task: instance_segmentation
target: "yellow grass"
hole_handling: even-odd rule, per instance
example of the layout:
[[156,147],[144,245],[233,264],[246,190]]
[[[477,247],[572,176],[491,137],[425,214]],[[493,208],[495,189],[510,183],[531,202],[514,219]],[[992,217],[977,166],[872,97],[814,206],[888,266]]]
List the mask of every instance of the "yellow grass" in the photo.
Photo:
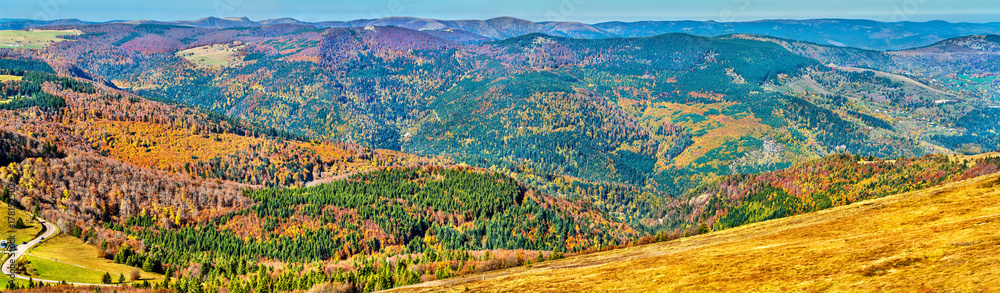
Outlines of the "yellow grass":
[[200,67],[215,67],[219,66],[226,67],[239,60],[236,55],[237,51],[243,46],[234,46],[227,44],[218,44],[216,45],[212,45],[193,48],[176,53],[176,55],[184,58],[190,61]]
[[74,35],[79,35],[83,33],[78,30],[33,30],[27,31],[15,30],[7,30],[5,31],[0,31],[0,48],[31,49],[40,49],[52,44],[65,41],[61,36]]
[[[17,243],[19,243],[33,239],[42,231],[42,225],[36,221],[32,221],[32,216],[25,212],[24,211],[15,209],[15,222],[19,217],[24,222],[27,228],[14,230]],[[6,220],[0,220],[0,232],[2,239],[8,239],[8,225]],[[8,205],[0,202],[0,212],[2,212],[5,219],[6,216]]]
[[476,292],[556,292],[575,291],[598,292],[970,292],[991,292],[1000,288],[1000,218],[1000,177],[993,175],[935,188],[874,200],[814,213],[776,220],[668,242],[535,264],[532,268],[521,267],[467,278],[432,282],[398,289],[402,292],[461,292],[467,289]]
[[18,76],[4,75],[0,75],[0,82],[7,81],[18,81],[22,79],[22,77]]
[[[131,272],[137,268],[115,263],[99,257],[98,247],[84,243],[81,239],[64,234],[59,234],[39,245],[30,252],[26,259],[32,262],[30,266],[36,270],[33,277],[71,282],[100,283],[101,276],[106,272],[111,274],[114,282],[122,274],[129,278]],[[139,271],[142,280],[157,281],[162,280],[163,276],[158,274]]]
[[992,157],[1000,157],[1000,152],[991,152],[987,153],[973,155],[957,155],[950,157],[953,161],[969,161],[970,164],[975,162],[977,160]]

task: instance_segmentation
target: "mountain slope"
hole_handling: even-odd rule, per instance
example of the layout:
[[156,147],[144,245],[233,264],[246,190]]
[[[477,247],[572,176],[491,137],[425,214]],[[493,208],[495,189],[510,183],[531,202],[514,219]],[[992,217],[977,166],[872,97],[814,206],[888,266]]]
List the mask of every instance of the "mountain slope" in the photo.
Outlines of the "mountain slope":
[[[363,292],[511,266],[558,256],[685,236],[818,210],[997,171],[996,162],[972,166],[940,154],[919,157],[927,152],[996,150],[996,112],[979,110],[984,101],[926,88],[930,85],[880,71],[825,65],[821,56],[845,56],[880,66],[906,64],[890,52],[835,47],[754,35],[712,37],[672,34],[622,39],[577,39],[534,33],[487,43],[477,42],[472,30],[487,29],[514,34],[581,26],[573,23],[536,23],[510,18],[493,19],[459,29],[437,26],[433,20],[398,18],[385,20],[420,27],[375,26],[323,29],[286,19],[258,27],[245,18],[208,19],[187,23],[97,24],[78,27],[84,34],[40,50],[0,50],[0,74],[11,80],[0,83],[0,146],[11,150],[0,161],[0,183],[22,207],[37,207],[83,240],[112,242],[105,254],[136,267],[151,260],[181,271],[188,285],[219,276],[240,290],[271,291],[301,289],[330,279]],[[271,261],[287,264],[299,261],[324,262],[314,270],[293,265],[276,284],[263,283],[268,270],[256,268]],[[942,46],[943,50],[981,50],[983,41]],[[962,142],[934,135],[969,131]],[[109,80],[114,86],[91,83],[70,76]],[[148,100],[134,93],[173,100]]]
[[1000,281],[991,268],[1000,263],[1000,238],[994,233],[1000,229],[1000,177],[992,175],[948,185],[864,202],[820,212],[766,222],[685,239],[537,264],[529,268],[517,268],[469,278],[434,282],[396,289],[400,292],[449,292],[467,290],[486,292],[532,291],[545,292],[623,290],[630,291],[733,291],[756,292],[815,290],[824,291],[981,291],[1000,286]]
[[799,40],[828,45],[878,50],[899,50],[930,45],[945,39],[971,35],[994,34],[1000,32],[1000,23],[952,23],[940,21],[924,22],[882,22],[867,20],[833,19],[798,20],[767,20],[739,22],[691,21],[663,21],[609,22],[593,24],[560,21],[550,22],[535,22],[509,17],[504,17],[485,20],[442,20],[406,17],[386,17],[388,18],[339,22],[320,22],[317,26],[326,27],[398,26],[418,30],[439,30],[449,28],[464,30],[494,39],[504,39],[534,33],[543,33],[555,36],[592,39],[599,38],[624,38],[647,37],[671,33],[685,33],[700,36],[712,37],[730,34],[757,34]]
[[749,39],[775,43],[796,54],[827,63],[832,70],[825,72],[811,72],[807,77],[788,83],[790,90],[800,93],[819,93],[845,97],[842,101],[825,101],[813,99],[812,101],[827,106],[847,102],[848,111],[857,111],[889,121],[900,132],[922,132],[923,139],[956,151],[970,154],[998,147],[995,133],[989,132],[990,126],[1000,122],[992,112],[997,108],[1000,95],[1000,81],[997,77],[1000,72],[1000,39],[995,35],[960,37],[942,41],[930,46],[906,50],[885,52],[830,46],[764,36],[736,34],[724,38]]
[[[775,170],[794,163],[839,151],[883,157],[916,156],[943,149],[923,134],[923,121],[881,116],[879,110],[903,110],[932,114],[953,119],[971,111],[969,103],[936,107],[937,97],[913,90],[916,86],[896,87],[894,81],[836,72],[809,56],[799,56],[778,41],[730,36],[710,38],[681,34],[622,39],[573,39],[536,33],[477,45],[460,31],[426,30],[379,26],[317,30],[304,25],[282,24],[233,30],[175,26],[106,24],[79,28],[87,34],[39,53],[54,60],[66,60],[137,94],[179,101],[309,137],[434,156],[447,155],[471,165],[521,174],[526,166],[541,174],[567,175],[591,181],[627,184],[677,195],[716,175]],[[842,78],[864,89],[864,96],[829,88],[846,99],[785,91],[782,86],[808,76],[837,85]],[[217,67],[193,64],[190,47],[224,50],[232,59]],[[487,21],[490,26],[514,30],[525,25],[522,20],[503,18]],[[432,19],[391,18],[387,24],[413,23],[424,28]],[[907,127],[892,126],[902,120]]]
[[[477,168],[447,165],[451,161],[308,139],[176,103],[150,100],[83,80],[24,70],[48,68],[29,61],[0,63],[0,74],[20,77],[0,84],[0,199],[10,200],[17,208],[36,211],[74,237],[100,248],[102,257],[149,272],[177,273],[179,283],[196,284],[222,276],[230,286],[248,286],[262,292],[300,290],[333,280],[346,280],[359,291],[371,292],[432,278],[444,278],[519,264],[490,262],[489,257],[571,253],[627,243],[642,233],[583,200],[559,198],[527,187],[508,175]],[[294,283],[244,280],[268,273],[275,266],[301,280]],[[307,262],[339,267],[343,259],[365,260],[370,266],[326,270],[301,267]],[[392,260],[396,268],[381,264]],[[440,267],[439,271],[415,268]],[[40,264],[32,269],[48,269]]]
[[912,49],[907,51],[914,53],[970,53],[974,52],[987,53],[1000,53],[1000,36],[996,35],[979,35],[977,36],[971,36],[948,39],[926,47]]
[[[959,151],[966,153],[998,150],[996,137],[988,125],[995,113],[976,109],[983,106],[982,98],[951,95],[912,78],[859,68],[866,64],[906,64],[891,53],[839,47],[755,35],[731,35],[710,39],[681,33],[629,39],[573,39],[537,33],[488,43],[462,42],[442,35],[444,30],[418,31],[401,27],[319,28],[288,23],[242,29],[211,29],[176,25],[99,24],[78,28],[86,33],[76,39],[26,53],[105,78],[133,93],[178,101],[315,139],[353,143],[429,156],[503,172],[536,188],[570,197],[592,198],[598,207],[636,223],[649,218],[661,206],[650,201],[678,196],[718,176],[777,170],[838,152],[881,158],[916,157],[928,153]],[[247,147],[261,145],[256,141],[226,134],[189,136],[189,130],[165,130],[138,122],[139,131],[114,123],[85,124],[100,139],[109,141],[91,145],[118,159],[163,170],[181,170],[208,177],[270,186],[302,185],[321,179],[313,168],[315,155],[269,171],[267,175],[248,172],[246,163],[258,156],[286,158],[312,146],[292,145],[277,153],[268,147],[240,151],[220,146],[218,141],[232,140]],[[211,158],[184,157],[192,144],[208,144]],[[229,57],[219,65],[203,66],[191,61],[223,52]],[[859,67],[824,65],[828,56],[846,56],[841,64],[856,60]],[[144,140],[115,143],[128,133],[154,134]],[[364,166],[357,160],[341,165],[327,161],[320,174],[334,166]],[[333,161],[344,163],[352,159],[345,151]],[[495,19],[500,27],[517,19]],[[553,177],[570,183],[552,183]]]
[[614,36],[589,25],[575,22],[553,22],[539,23],[511,17],[501,17],[484,20],[441,20],[411,17],[388,17],[378,19],[349,21],[345,22],[319,22],[316,26],[341,28],[375,26],[394,26],[422,31],[453,29],[461,30],[480,35],[491,40],[504,39],[535,33],[543,33],[555,36],[579,38],[606,38]]

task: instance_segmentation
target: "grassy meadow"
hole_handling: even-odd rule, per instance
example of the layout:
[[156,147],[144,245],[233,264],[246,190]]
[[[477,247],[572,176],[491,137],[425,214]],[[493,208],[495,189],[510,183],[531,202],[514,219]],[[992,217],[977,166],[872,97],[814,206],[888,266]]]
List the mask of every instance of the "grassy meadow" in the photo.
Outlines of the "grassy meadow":
[[22,79],[22,77],[18,76],[4,75],[0,75],[0,82],[7,81],[18,81]]
[[[84,283],[100,283],[102,275],[106,272],[111,274],[113,281],[117,282],[118,276],[122,274],[129,278],[131,272],[137,268],[115,263],[99,257],[99,252],[97,247],[85,243],[80,239],[64,234],[60,234],[35,247],[25,259],[31,262],[30,266],[33,270],[33,277],[45,279]],[[162,275],[140,271],[141,280],[158,281],[163,279]]]
[[[24,211],[15,209],[15,219],[21,219],[27,227],[23,229],[19,229],[15,230],[15,236],[18,243],[32,239],[34,239],[42,230],[42,225],[38,222],[32,220],[32,216],[25,212]],[[3,235],[2,238],[7,239],[8,224],[5,220],[0,222],[0,231]],[[4,203],[0,203],[0,212],[4,213],[5,218],[8,206],[8,205]]]
[[233,46],[226,44],[218,44],[216,45],[212,45],[193,48],[175,53],[176,55],[184,58],[201,67],[226,67],[239,60],[237,53],[241,46]]
[[70,35],[78,35],[82,33],[78,30],[32,30],[28,31],[18,30],[6,30],[0,32],[0,48],[27,49],[41,49],[53,43],[61,42],[67,40],[60,37]]

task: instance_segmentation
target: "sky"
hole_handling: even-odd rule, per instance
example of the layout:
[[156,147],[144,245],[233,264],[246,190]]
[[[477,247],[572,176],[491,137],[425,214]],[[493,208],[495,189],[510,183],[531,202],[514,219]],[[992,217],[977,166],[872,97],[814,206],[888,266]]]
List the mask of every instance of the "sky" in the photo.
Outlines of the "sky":
[[724,22],[769,19],[803,19],[828,18],[868,19],[882,21],[919,21],[942,20],[953,22],[1000,22],[1000,1],[994,0],[683,0],[504,0],[500,1],[450,0],[169,0],[162,1],[109,0],[1,0],[0,18],[52,20],[73,18],[90,21],[131,20],[145,19],[166,21],[191,20],[207,17],[246,17],[256,20],[290,17],[305,21],[336,21],[378,18],[390,16],[409,16],[440,19],[486,19],[503,16],[509,16],[536,21],[577,21],[587,23],[614,21],[669,20],[711,20]]

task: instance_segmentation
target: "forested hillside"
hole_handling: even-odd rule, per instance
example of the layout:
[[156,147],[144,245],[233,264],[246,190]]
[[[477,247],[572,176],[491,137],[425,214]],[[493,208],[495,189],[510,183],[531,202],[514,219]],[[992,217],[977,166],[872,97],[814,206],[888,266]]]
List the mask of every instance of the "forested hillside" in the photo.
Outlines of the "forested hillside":
[[[545,260],[555,255],[599,247],[621,245],[640,234],[627,226],[603,218],[599,213],[577,204],[525,189],[508,177],[479,170],[440,168],[391,169],[353,176],[347,179],[311,188],[249,191],[244,193],[256,202],[250,208],[233,212],[178,229],[163,228],[154,216],[139,214],[131,217],[122,225],[109,225],[111,229],[141,239],[146,248],[145,254],[136,256],[135,264],[149,257],[185,269],[189,263],[202,264],[199,268],[202,275],[221,276],[231,280],[230,287],[259,291],[306,289],[330,281],[345,284],[367,292],[434,279],[439,279]],[[244,282],[239,276],[249,271],[242,268],[256,265],[260,258],[289,263],[327,263],[319,270],[300,277],[291,274],[291,287],[282,280]]]
[[626,245],[644,233],[592,206],[589,201],[554,197],[525,186],[509,176],[487,170],[447,165],[450,160],[315,140],[174,103],[151,100],[89,82],[33,71],[34,63],[15,63],[1,73],[22,78],[2,82],[4,100],[0,125],[0,187],[17,208],[36,212],[68,234],[99,247],[101,255],[117,263],[178,278],[154,286],[188,292],[227,287],[236,291],[288,291],[333,283],[367,292],[396,286],[542,261],[568,254]]
[[[266,135],[330,141],[405,152],[499,171],[541,190],[571,198],[586,198],[619,218],[640,220],[633,211],[649,211],[653,202],[680,195],[717,176],[774,171],[836,152],[890,159],[951,151],[973,153],[998,150],[989,128],[974,117],[991,119],[984,97],[942,91],[921,77],[885,73],[904,71],[905,56],[930,56],[834,47],[759,36],[737,35],[708,38],[675,33],[643,38],[583,40],[532,34],[486,43],[457,42],[432,32],[388,27],[318,29],[306,24],[292,23],[236,28],[191,27],[169,24],[114,24],[67,26],[85,33],[38,51],[24,51],[21,58],[75,66],[132,93],[185,103],[229,117],[242,118],[255,128],[279,130]],[[334,154],[300,142],[276,146],[235,133],[191,127],[164,130],[160,122],[136,116],[133,122],[96,121],[78,124],[89,136],[87,145],[111,157],[153,168],[267,186],[300,185],[361,169],[367,165],[386,166],[412,159],[387,151],[350,151]],[[258,175],[248,167],[266,160],[267,171]],[[203,155],[185,155],[196,147]],[[959,70],[940,62],[942,70]],[[966,47],[984,47],[968,42],[959,42]],[[324,154],[325,163],[311,153]],[[133,135],[145,138],[133,141],[126,138]]]
[[988,157],[972,160],[941,155],[929,155],[925,157],[887,160],[848,155],[835,155],[818,160],[800,164],[778,171],[756,174],[732,175],[717,179],[691,190],[688,194],[669,203],[654,218],[655,224],[671,229],[675,235],[699,233],[730,228],[758,222],[812,212],[862,201],[931,187],[1000,172],[1000,157]]
[[[836,93],[850,97],[836,107],[814,91],[787,91],[787,85],[812,75],[834,83],[837,77],[854,78],[772,42],[728,37],[707,38],[675,33],[645,38],[582,40],[531,34],[495,42],[475,44],[456,42],[433,33],[394,27],[315,29],[303,24],[283,24],[234,29],[196,28],[163,24],[99,24],[75,27],[85,34],[35,53],[38,57],[70,63],[133,93],[177,101],[306,137],[447,158],[523,178],[525,171],[546,176],[570,176],[595,184],[624,184],[678,196],[704,179],[720,175],[776,170],[800,161],[842,151],[882,157],[917,156],[954,146],[940,146],[927,131],[912,117],[882,117],[884,108],[868,107],[848,89]],[[921,94],[908,86],[889,91],[892,85],[865,76],[851,81],[889,95],[871,97],[910,112],[930,107],[906,102],[908,95]],[[963,116],[971,107],[950,107],[936,115],[948,118]],[[288,181],[309,181],[309,175],[292,168],[293,175],[277,175]],[[204,175],[225,178],[240,176],[234,174],[197,171]],[[891,127],[897,121],[915,127]],[[242,182],[261,184],[260,179]]]
[[992,272],[982,269],[996,263],[1000,247],[996,233],[1000,226],[995,214],[1000,205],[1000,177],[993,175],[938,187],[906,193],[835,208],[824,212],[811,213],[663,243],[580,256],[480,275],[398,288],[392,292],[509,292],[513,291],[558,292],[587,290],[606,291],[722,291],[747,292],[798,291],[914,291],[987,290],[1000,285]]

